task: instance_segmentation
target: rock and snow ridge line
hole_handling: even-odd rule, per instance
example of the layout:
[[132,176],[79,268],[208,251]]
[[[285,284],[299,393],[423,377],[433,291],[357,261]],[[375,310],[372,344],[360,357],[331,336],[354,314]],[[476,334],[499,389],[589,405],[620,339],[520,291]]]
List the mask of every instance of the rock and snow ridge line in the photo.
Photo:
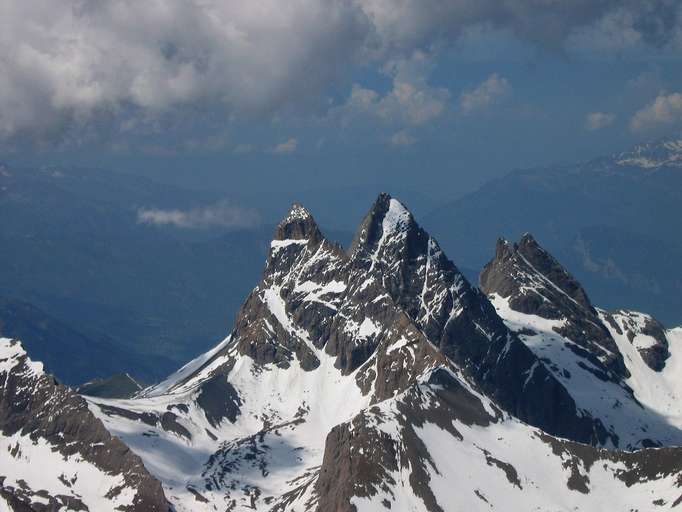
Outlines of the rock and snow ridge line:
[[[505,240],[499,240],[495,257],[484,269],[481,276],[481,285],[510,330],[516,332],[522,341],[538,356],[569,391],[580,409],[600,418],[612,439],[617,439],[620,447],[631,449],[649,446],[682,446],[682,409],[675,404],[682,403],[682,391],[676,383],[682,380],[671,376],[680,346],[675,341],[675,330],[666,330],[650,316],[635,312],[619,311],[611,313],[593,308],[587,294],[567,271],[528,235],[515,245]],[[528,263],[529,258],[542,263],[535,265]]]
[[[350,510],[352,504],[362,510],[408,509],[433,511],[465,508],[469,510],[508,509],[507,495],[521,508],[590,510],[615,493],[614,509],[619,511],[626,502],[665,509],[679,502],[679,468],[669,459],[681,460],[675,449],[645,450],[640,457],[567,443],[525,424],[499,408],[497,390],[537,396],[536,402],[510,402],[519,404],[552,405],[557,395],[545,392],[547,382],[561,382],[546,357],[537,357],[522,337],[512,333],[483,294],[470,285],[401,203],[387,195],[381,195],[363,222],[348,253],[325,240],[308,211],[302,215],[299,205],[277,228],[274,242],[263,278],[242,307],[232,332],[219,346],[187,365],[160,384],[129,400],[90,399],[90,408],[110,430],[126,442],[163,483],[164,490],[178,512],[210,510]],[[528,452],[547,462],[537,469],[528,463]],[[623,471],[639,482],[632,488],[618,476]],[[635,468],[665,467],[661,475]],[[338,472],[347,462],[353,478]],[[570,398],[570,386],[555,391]],[[505,378],[499,367],[514,374],[512,381]],[[458,482],[457,493],[445,482]]]
[[682,167],[682,138],[668,138],[655,142],[643,144],[639,144],[629,151],[612,156],[615,162],[618,166],[626,166],[640,168],[649,171],[654,171],[664,167]]
[[147,472],[140,458],[119,440],[111,435],[89,410],[85,400],[44,373],[42,364],[31,361],[19,341],[0,337],[0,454],[0,505],[0,509],[21,511],[60,510],[83,510],[102,511],[125,510],[132,512],[167,512],[169,508],[160,483]]
[[[511,418],[498,410],[478,384],[487,385],[488,393],[504,387],[504,380],[471,380],[473,375],[484,379],[500,361],[508,361],[523,396],[535,393],[544,401],[543,382],[560,378],[547,372],[552,363],[533,355],[533,349],[513,338],[484,296],[471,287],[401,203],[387,195],[381,195],[364,220],[348,253],[325,240],[310,214],[299,206],[278,225],[263,279],[248,298],[229,337],[215,349],[191,363],[161,385],[146,391],[140,399],[127,401],[91,401],[93,411],[147,461],[148,466],[162,479],[167,493],[178,510],[211,510],[214,505],[247,510],[323,510],[325,457],[334,448],[324,434],[382,404],[394,403],[436,368],[446,368],[460,384],[437,384],[450,393],[460,386],[484,402],[494,418]],[[454,350],[476,339],[459,360],[462,366],[443,356],[440,349]],[[498,340],[490,362],[475,353],[475,347]],[[350,504],[353,490],[345,490],[344,503]],[[185,479],[178,479],[174,466],[180,466]],[[583,408],[579,414],[600,413]]]

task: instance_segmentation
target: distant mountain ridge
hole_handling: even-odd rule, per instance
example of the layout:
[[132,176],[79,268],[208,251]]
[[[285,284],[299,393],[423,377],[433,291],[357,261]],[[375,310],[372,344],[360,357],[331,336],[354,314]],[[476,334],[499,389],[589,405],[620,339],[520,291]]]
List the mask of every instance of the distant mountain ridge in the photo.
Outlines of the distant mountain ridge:
[[[80,384],[94,377],[107,377],[117,372],[121,367],[129,366],[135,369],[145,368],[152,373],[152,367],[159,362],[138,363],[126,350],[119,347],[110,339],[93,339],[88,337],[27,302],[0,296],[0,336],[13,339],[21,339],[24,347],[36,360],[40,360],[51,374],[57,375],[62,383],[70,385]],[[161,359],[162,364],[169,363]]]
[[628,151],[576,164],[517,170],[482,186],[479,190],[436,209],[425,219],[448,253],[465,267],[479,268],[488,260],[488,241],[502,236],[509,239],[518,239],[526,232],[531,232],[578,277],[598,303],[608,308],[624,307],[649,311],[668,324],[682,324],[682,268],[677,263],[682,256],[682,240],[679,236],[679,206],[682,202],[682,141],[678,136],[651,143],[638,145]]
[[628,167],[636,167],[654,170],[665,166],[682,167],[682,137],[678,138],[668,138],[652,143],[639,144],[629,151],[614,155],[614,159],[617,165]]

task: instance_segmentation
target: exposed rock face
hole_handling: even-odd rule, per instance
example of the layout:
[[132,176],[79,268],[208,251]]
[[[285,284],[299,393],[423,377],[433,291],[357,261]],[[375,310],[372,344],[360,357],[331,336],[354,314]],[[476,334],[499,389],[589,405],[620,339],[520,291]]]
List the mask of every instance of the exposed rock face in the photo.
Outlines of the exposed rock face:
[[[656,410],[660,404],[650,396],[638,365],[640,358],[654,369],[662,370],[668,351],[668,343],[664,328],[649,316],[632,312],[605,313],[594,308],[583,288],[562,266],[529,235],[525,235],[519,243],[513,244],[504,240],[498,241],[494,258],[481,273],[481,284],[507,325],[545,365],[571,396],[579,409],[600,420],[613,446],[631,449],[644,446],[676,445],[682,443],[681,431],[665,419],[666,414],[660,415],[644,405],[644,399]],[[628,340],[639,352],[633,359],[626,347],[619,345],[625,332]],[[676,396],[676,390],[666,391],[667,385],[661,387],[661,393]]]
[[106,510],[151,511],[166,512],[169,508],[159,481],[150,476],[139,457],[118,439],[111,436],[99,420],[91,414],[84,399],[42,372],[42,365],[31,361],[18,342],[0,338],[0,449],[7,450],[0,461],[0,489],[13,510],[57,510],[64,507],[74,510],[102,511]]
[[375,379],[379,370],[388,366],[378,348],[382,344],[388,347],[405,339],[424,347],[432,344],[505,409],[526,421],[556,435],[589,443],[604,443],[608,435],[599,420],[579,413],[571,396],[530,350],[507,329],[484,294],[470,285],[454,264],[447,259],[435,240],[418,225],[411,214],[400,202],[382,193],[364,219],[347,254],[324,239],[309,212],[295,204],[277,229],[263,279],[241,309],[232,338],[238,341],[238,350],[261,364],[273,363],[286,368],[294,357],[303,370],[312,370],[320,364],[314,347],[324,347],[325,352],[336,357],[336,366],[346,374],[353,372],[378,353],[377,370],[367,369],[358,376],[362,381],[377,380],[376,400],[388,397],[403,389],[408,381],[393,372],[385,379]]
[[[336,358],[336,366],[344,374],[355,372],[376,354],[378,361],[374,368],[366,368],[356,376],[368,393],[376,378],[377,385],[373,389],[377,400],[391,396],[408,385],[408,374],[414,377],[440,357],[429,344],[420,330],[386,290],[381,278],[383,270],[368,268],[364,252],[352,251],[348,255],[339,247],[324,238],[313,218],[302,206],[295,204],[277,228],[262,280],[249,296],[240,310],[231,337],[239,353],[250,357],[259,364],[275,364],[284,369],[295,363],[308,372],[316,369],[320,363],[318,349]],[[405,372],[384,372],[402,352],[386,352],[394,344],[411,345],[421,357],[406,366]],[[215,355],[214,360],[223,357],[231,350],[230,346]]]
[[[338,297],[345,289],[345,283],[341,278],[343,270],[343,254],[340,248],[324,239],[311,215],[301,206],[295,204],[285,218],[277,227],[262,280],[249,296],[239,312],[232,338],[237,341],[239,352],[248,355],[261,364],[274,363],[281,367],[288,367],[294,359],[303,369],[312,370],[320,364],[311,342],[314,338],[319,345],[332,321]],[[305,331],[301,326],[311,326],[311,332]]]
[[665,367],[666,360],[670,357],[669,345],[663,325],[651,316],[646,314],[630,311],[621,310],[605,314],[606,321],[619,333],[624,334],[637,350],[644,361],[652,369],[659,372]]
[[553,434],[590,443],[603,443],[608,435],[600,422],[579,413],[571,396],[538,359],[504,324],[484,294],[470,285],[458,269],[445,255],[436,241],[418,225],[409,211],[400,202],[382,193],[364,220],[351,248],[351,257],[366,275],[374,277],[435,346],[505,409],[520,418]]
[[[558,509],[591,510],[594,503],[607,499],[611,510],[668,510],[682,503],[682,448],[643,450],[633,453],[602,450],[586,445],[558,439],[505,418],[490,407],[489,403],[467,389],[445,370],[437,370],[399,397],[364,411],[349,422],[337,426],[328,434],[324,458],[315,487],[317,511],[347,511],[372,509],[407,510],[417,502],[421,509],[436,512],[455,510],[550,510]],[[622,489],[622,493],[605,491],[601,483],[607,474],[613,489]],[[548,481],[552,481],[552,496],[542,495]]]
[[611,378],[616,380],[627,376],[627,371],[616,345],[607,328],[603,325],[583,288],[560,264],[557,260],[541,247],[530,234],[525,234],[519,242],[513,244],[505,240],[498,240],[495,256],[484,268],[480,277],[481,289],[488,295],[496,294],[503,298],[508,299],[510,307],[515,311],[552,320],[564,320],[563,324],[555,329],[560,334],[582,347],[595,357],[608,372],[612,373]]
[[[488,393],[501,407],[525,421],[555,435],[593,444],[604,444],[610,436],[599,419],[578,410],[572,397],[538,358],[506,327],[485,295],[471,285],[430,236],[417,224],[412,215],[400,202],[386,194],[381,194],[365,217],[347,254],[324,238],[310,213],[297,203],[277,227],[262,280],[249,296],[237,316],[231,344],[215,354],[213,360],[227,357],[233,347],[260,365],[274,364],[281,368],[297,365],[305,371],[312,371],[320,365],[319,349],[336,358],[336,366],[344,374],[357,372],[358,385],[376,401],[391,397],[413,383],[419,374],[446,356],[476,386]],[[401,372],[395,358],[405,358],[404,352],[389,351],[395,345],[413,346],[413,359]],[[376,364],[364,366],[374,356]],[[224,363],[222,371],[230,373]]]
[[218,426],[225,418],[233,424],[240,413],[241,400],[237,392],[227,378],[227,373],[217,372],[207,380],[201,384],[198,395],[196,399],[197,405],[204,411],[209,422],[214,427]]
[[275,233],[274,240],[284,241],[285,240],[304,240],[308,242],[312,245],[316,245],[322,241],[323,237],[317,225],[312,216],[303,206],[298,203],[294,203],[286,217],[278,225]]

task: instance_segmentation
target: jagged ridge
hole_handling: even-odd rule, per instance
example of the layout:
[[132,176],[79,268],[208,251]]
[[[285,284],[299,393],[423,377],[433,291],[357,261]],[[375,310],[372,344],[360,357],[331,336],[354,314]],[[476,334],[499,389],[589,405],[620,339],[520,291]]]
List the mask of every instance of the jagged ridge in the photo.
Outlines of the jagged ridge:
[[[443,495],[428,491],[433,476],[429,460],[437,446],[422,439],[422,430],[428,424],[442,425],[474,416],[487,433],[481,438],[492,444],[499,430],[510,428],[537,448],[537,436],[546,436],[537,451],[561,466],[562,450],[546,449],[561,443],[543,431],[596,445],[619,445],[619,432],[603,426],[610,412],[580,407],[555,362],[535,352],[522,332],[500,317],[484,293],[471,285],[400,202],[382,193],[364,219],[348,252],[325,239],[311,215],[301,205],[295,205],[277,228],[262,279],[243,304],[230,335],[221,344],[132,401],[91,399],[92,410],[133,448],[145,456],[152,472],[161,478],[177,510],[212,510],[214,506],[236,509],[283,510],[326,510],[334,504],[348,508],[359,490],[356,486],[337,487],[336,459],[326,453],[346,453],[347,440],[356,435],[346,427],[371,418],[373,431],[385,416],[399,431],[386,437],[368,437],[376,445],[376,457],[358,459],[359,474],[367,485],[378,478],[376,488],[391,487],[397,479],[379,466],[404,450],[417,477],[404,479],[427,510],[437,510]],[[578,306],[600,324],[599,336],[611,336],[577,283],[559,286]],[[606,369],[610,349],[588,337],[582,350]],[[561,274],[546,254],[550,270],[535,276],[546,285]],[[492,447],[483,447],[485,467],[508,467],[491,453]],[[445,428],[452,453],[468,457],[469,449],[450,444],[457,434]],[[428,404],[415,402],[427,396],[444,415],[436,418]],[[396,493],[382,497],[389,505],[398,499]],[[677,469],[673,464],[665,478],[673,478]],[[541,493],[528,503],[543,503]],[[401,411],[402,419],[396,424],[394,410]],[[619,387],[616,377],[604,379]],[[534,430],[513,417],[540,428]]]

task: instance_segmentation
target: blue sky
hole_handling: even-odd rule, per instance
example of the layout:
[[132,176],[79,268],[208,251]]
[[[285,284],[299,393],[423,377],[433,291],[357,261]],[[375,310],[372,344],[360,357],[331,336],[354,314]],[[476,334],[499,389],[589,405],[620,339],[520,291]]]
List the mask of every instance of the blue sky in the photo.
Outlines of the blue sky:
[[311,192],[394,190],[423,207],[460,195],[513,168],[583,160],[627,148],[632,143],[678,132],[682,123],[682,8],[677,1],[594,1],[554,2],[542,0],[317,0],[226,2],[179,0],[156,2],[74,0],[50,6],[31,0],[8,0],[0,6],[0,160],[33,165],[86,165],[140,173],[186,186],[216,190],[235,203],[258,209],[262,200],[285,204]]

